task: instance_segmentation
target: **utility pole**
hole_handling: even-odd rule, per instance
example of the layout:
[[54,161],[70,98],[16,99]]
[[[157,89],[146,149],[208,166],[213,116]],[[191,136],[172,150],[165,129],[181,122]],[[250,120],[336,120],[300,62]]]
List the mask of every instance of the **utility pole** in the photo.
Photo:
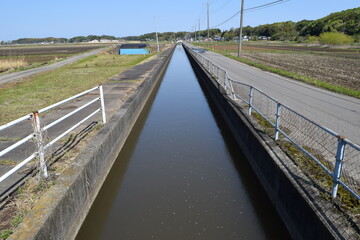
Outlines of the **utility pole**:
[[208,34],[207,35],[208,41],[209,39],[210,34],[209,31],[209,8],[210,4],[211,3],[207,2],[207,30]]
[[159,43],[158,38],[158,34],[156,29],[156,25],[155,16],[154,17],[154,23],[156,36],[157,48],[157,52],[160,52]]
[[198,19],[198,28],[199,32],[198,37],[200,40],[200,19]]
[[195,43],[197,38],[197,33],[196,24],[196,22],[194,26],[195,34]]
[[240,57],[241,50],[242,38],[243,22],[244,5],[244,0],[241,0],[241,7],[240,22],[240,28],[239,39],[238,50],[237,57]]

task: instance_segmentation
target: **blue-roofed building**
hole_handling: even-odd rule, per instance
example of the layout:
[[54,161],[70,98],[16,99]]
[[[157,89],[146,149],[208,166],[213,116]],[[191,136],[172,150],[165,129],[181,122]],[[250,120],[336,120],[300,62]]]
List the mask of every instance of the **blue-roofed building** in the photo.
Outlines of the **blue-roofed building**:
[[147,44],[121,44],[119,48],[119,54],[122,55],[126,55],[143,54],[149,54],[150,52]]

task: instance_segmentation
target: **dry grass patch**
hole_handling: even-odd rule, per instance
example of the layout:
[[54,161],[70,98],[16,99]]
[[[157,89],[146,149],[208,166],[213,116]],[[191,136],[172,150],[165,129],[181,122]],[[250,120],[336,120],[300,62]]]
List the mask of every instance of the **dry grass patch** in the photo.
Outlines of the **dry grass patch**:
[[24,58],[16,58],[14,59],[0,59],[0,72],[10,71],[15,69],[19,69],[28,66],[28,62],[24,60],[26,59]]

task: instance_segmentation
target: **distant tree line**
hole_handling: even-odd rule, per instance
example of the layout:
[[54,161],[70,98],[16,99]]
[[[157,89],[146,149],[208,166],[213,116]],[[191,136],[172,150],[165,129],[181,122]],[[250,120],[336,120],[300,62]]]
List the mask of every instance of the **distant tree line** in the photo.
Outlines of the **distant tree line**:
[[46,42],[51,43],[49,42],[60,43],[64,43],[68,42],[68,39],[64,38],[60,38],[48,37],[46,38],[22,38],[15,40],[11,41],[11,43],[16,44],[28,44],[39,43]]
[[[290,21],[260,25],[255,27],[247,26],[243,28],[243,35],[250,37],[254,40],[267,38],[266,39],[285,41],[296,41],[300,42],[307,41],[319,41],[320,43],[324,43],[328,41],[328,38],[338,38],[337,40],[343,39],[346,42],[356,41],[360,42],[360,8],[355,8],[331,14],[323,18],[314,21],[308,20],[304,20],[297,22]],[[239,28],[230,28],[232,29],[222,31],[219,29],[209,29],[209,35],[211,39],[220,39],[226,41],[230,41],[238,38],[239,34]],[[164,33],[159,33],[159,41],[165,41],[183,39],[195,38],[195,32],[166,32]],[[141,41],[156,40],[155,33],[150,33],[138,36],[131,36],[122,38],[126,40],[136,40]],[[197,40],[207,38],[208,34],[208,30],[196,31]]]
[[[22,38],[9,42],[9,44],[27,44],[48,43],[72,43],[85,42],[89,42],[94,40],[98,40],[99,41],[103,39],[108,40],[115,40],[119,39],[113,36],[105,35],[97,36],[99,35],[90,35],[88,36],[77,36],[69,39],[65,38],[56,38],[52,37],[42,38]],[[5,44],[3,41],[0,43]]]
[[99,41],[102,39],[107,40],[116,40],[117,38],[113,36],[105,35],[98,36],[96,35],[90,35],[86,37],[84,36],[77,36],[69,39],[70,44],[71,43],[76,42],[88,42],[96,40]]
[[[255,39],[260,36],[268,37],[273,40],[303,41],[307,40],[310,37],[319,37],[325,33],[339,33],[337,34],[324,34],[330,36],[341,36],[342,33],[352,37],[355,40],[360,41],[360,8],[355,8],[331,14],[323,18],[314,21],[304,20],[297,22],[289,21],[262,25],[255,27],[247,26],[243,28],[243,36],[253,36]],[[225,40],[230,40],[239,35],[239,28],[230,28],[232,29],[223,31],[221,35]]]
[[[333,13],[323,18],[314,21],[308,20],[304,20],[297,22],[288,21],[261,25],[255,27],[247,26],[243,28],[243,35],[248,37],[253,40],[264,39],[278,40],[282,41],[315,42],[326,44],[350,43],[354,41],[360,42],[360,7],[339,12]],[[69,39],[63,38],[23,38],[9,42],[13,44],[46,43],[69,43],[87,42],[104,39],[111,40],[119,39],[113,36],[103,35],[99,36],[95,35],[77,36]],[[237,40],[239,35],[239,28],[232,28],[222,31],[220,29],[214,28],[208,30],[196,31],[196,39],[206,39],[208,36],[213,39],[226,41]],[[179,32],[170,32],[158,33],[158,37],[160,41],[171,41],[181,39],[195,39],[195,32],[190,32],[181,31]],[[133,41],[154,41],[157,33],[153,32],[137,36],[131,36],[123,37],[122,40]]]
[[[175,40],[182,39],[194,38],[194,33],[184,32],[186,31],[182,31],[178,32],[170,32],[158,33],[159,42],[160,41],[171,41]],[[156,34],[157,33],[153,32],[149,33],[138,36],[130,36],[121,38],[127,41],[152,41],[156,40]],[[221,29],[210,29],[209,31],[210,35],[208,36],[213,37],[221,34]],[[207,30],[203,30],[201,31],[197,31],[197,38],[199,37],[203,38],[207,38],[207,34],[208,32]]]

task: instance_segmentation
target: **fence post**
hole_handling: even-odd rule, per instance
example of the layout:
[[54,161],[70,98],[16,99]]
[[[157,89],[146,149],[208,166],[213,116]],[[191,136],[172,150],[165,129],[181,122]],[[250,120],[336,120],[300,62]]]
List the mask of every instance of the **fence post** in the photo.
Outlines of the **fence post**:
[[[228,83],[227,85],[226,77],[224,76],[224,88],[227,94]],[[227,73],[223,74],[225,75]]]
[[48,177],[47,167],[45,161],[45,149],[44,147],[45,145],[43,137],[43,132],[41,128],[39,113],[36,111],[37,112],[33,112],[33,126],[35,134],[38,149],[38,153],[40,164],[40,169],[41,177],[46,178]]
[[237,100],[235,99],[237,99],[235,93],[231,79],[229,79],[227,73],[225,73],[225,81],[226,79],[229,83],[233,99]]
[[248,115],[251,115],[252,111],[252,102],[253,88],[254,87],[250,86],[249,100],[249,104]]
[[105,105],[104,101],[103,86],[101,85],[99,85],[100,99],[101,104],[102,116],[103,122],[105,125],[106,121]]
[[336,156],[336,160],[333,177],[332,197],[333,198],[335,198],[337,194],[338,188],[338,184],[339,186],[338,180],[340,179],[341,175],[342,166],[344,157],[345,150],[345,146],[346,144],[343,138],[344,137],[339,136],[338,140],[338,144]]
[[277,140],[278,140],[279,136],[279,131],[280,111],[281,105],[278,101],[277,103],[276,113],[275,118],[276,116],[275,125],[275,134],[274,139]]

